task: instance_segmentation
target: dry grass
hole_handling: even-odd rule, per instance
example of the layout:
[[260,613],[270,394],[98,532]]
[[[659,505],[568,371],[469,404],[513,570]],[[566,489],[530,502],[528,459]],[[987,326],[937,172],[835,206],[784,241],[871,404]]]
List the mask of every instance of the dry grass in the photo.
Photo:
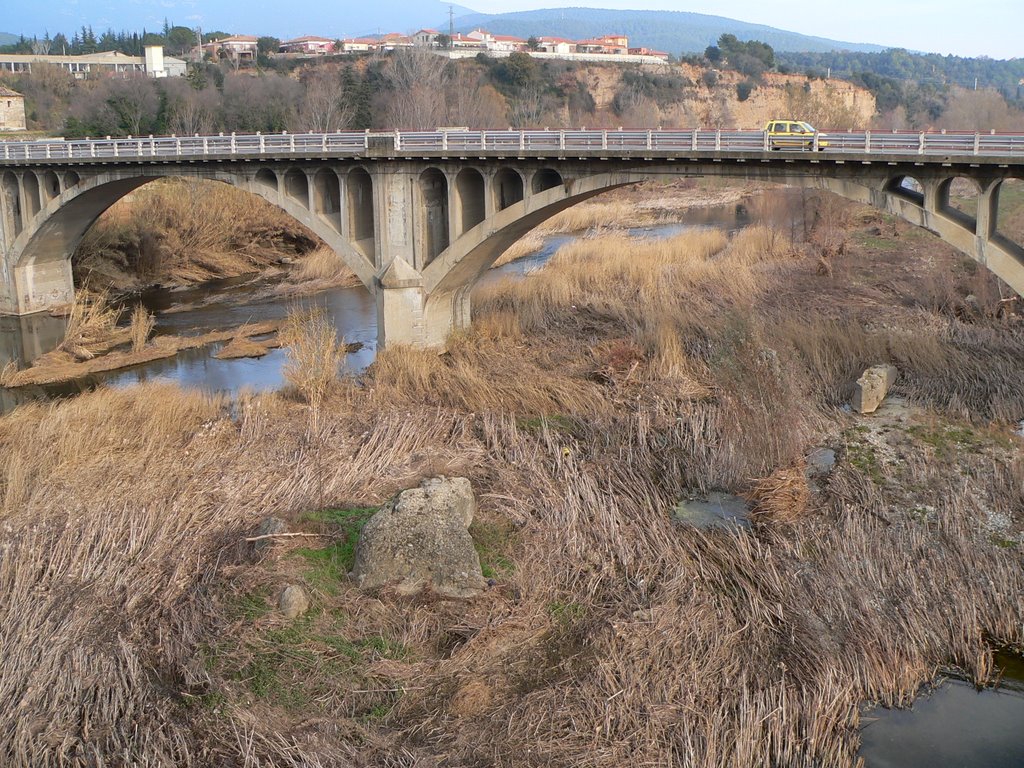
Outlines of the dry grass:
[[288,360],[284,369],[284,375],[289,384],[297,390],[308,405],[315,420],[326,397],[339,384],[338,377],[346,356],[346,345],[338,340],[335,327],[325,310],[318,308],[292,311],[281,330],[280,337],[287,350]]
[[[383,354],[360,386],[324,389],[317,442],[308,440],[308,408],[283,395],[244,397],[235,404],[163,387],[94,392],[66,402],[22,407],[0,420],[0,501],[5,529],[0,573],[0,761],[7,764],[368,765],[623,766],[855,766],[860,703],[907,703],[941,664],[956,664],[980,680],[992,672],[990,643],[1024,643],[1024,577],[1020,565],[1024,472],[1019,442],[1002,427],[950,421],[965,411],[977,422],[1024,407],[1016,386],[1024,372],[1016,328],[933,315],[893,293],[921,290],[915,251],[861,265],[852,250],[829,278],[782,239],[755,231],[730,239],[696,233],[661,244],[611,237],[565,248],[540,275],[490,288],[477,304],[475,325],[441,356],[396,349]],[[474,536],[498,586],[469,604],[362,594],[345,581],[341,558],[352,515],[435,473],[468,476],[480,497]],[[926,418],[880,432],[836,409],[865,362],[896,361],[901,394],[930,408]],[[774,522],[748,531],[702,531],[677,526],[668,514],[684,487],[750,492]],[[327,540],[290,542],[258,557],[238,541],[271,514]],[[809,506],[796,473],[808,448],[825,443],[844,446],[816,504]],[[297,581],[314,595],[311,615],[289,624],[270,607],[277,589]],[[337,340],[311,333],[309,368],[319,372]]]
[[119,290],[157,282],[163,284],[187,284],[259,271],[285,258],[315,250],[320,240],[280,209],[251,194],[222,183],[171,178],[153,181],[114,205],[88,230],[73,259],[77,281],[88,279],[95,285],[104,285]]
[[75,299],[70,308],[64,339],[57,348],[57,352],[64,352],[78,360],[90,360],[97,354],[125,341],[126,331],[116,326],[123,310],[110,305],[106,291],[94,293],[84,288],[76,292]]
[[296,278],[301,281],[332,281],[342,278],[348,278],[353,276],[351,271],[332,249],[322,246],[301,258],[294,270]]
[[145,309],[141,303],[135,305],[132,312],[130,322],[130,333],[133,352],[138,353],[144,348],[155,326],[155,317]]

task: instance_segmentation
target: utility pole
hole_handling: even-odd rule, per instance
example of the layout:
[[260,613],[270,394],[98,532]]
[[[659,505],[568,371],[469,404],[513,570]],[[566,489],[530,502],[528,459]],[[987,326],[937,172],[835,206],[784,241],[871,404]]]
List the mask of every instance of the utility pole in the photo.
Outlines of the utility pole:
[[454,8],[453,4],[449,4],[449,37],[450,39],[454,37]]

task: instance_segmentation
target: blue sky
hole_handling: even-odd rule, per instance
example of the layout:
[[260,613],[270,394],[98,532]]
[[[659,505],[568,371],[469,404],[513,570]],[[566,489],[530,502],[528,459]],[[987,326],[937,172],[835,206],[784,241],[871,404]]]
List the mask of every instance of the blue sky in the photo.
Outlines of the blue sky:
[[[567,5],[613,8],[687,11],[723,16],[812,35],[854,42],[866,42],[938,53],[999,58],[1024,57],[1024,0],[856,0],[852,2],[789,0],[588,0],[463,0],[459,3],[481,12],[499,12]],[[7,0],[0,16],[0,31],[28,35],[71,31],[87,23],[95,29],[159,29],[165,17],[179,25],[289,37],[304,34],[348,36],[380,29],[411,32],[417,25],[441,23],[446,17],[448,6],[436,0],[335,0],[329,3],[292,4],[263,0],[54,0],[30,3]]]
[[666,0],[605,0],[594,2],[553,3],[549,0],[473,0],[469,5],[480,12],[491,13],[569,5],[609,8],[686,11],[728,17],[748,22],[764,24],[794,32],[853,42],[875,43],[887,46],[965,56],[988,56],[992,58],[1024,58],[1024,0],[855,0],[849,2],[794,0],[689,0],[685,2]]

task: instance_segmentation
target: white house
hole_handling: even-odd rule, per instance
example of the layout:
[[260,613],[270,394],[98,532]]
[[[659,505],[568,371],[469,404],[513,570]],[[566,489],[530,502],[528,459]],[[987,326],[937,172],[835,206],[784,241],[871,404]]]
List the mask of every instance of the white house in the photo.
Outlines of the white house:
[[330,38],[315,36],[304,36],[281,42],[279,49],[279,53],[307,55],[313,56],[334,53],[335,41]]

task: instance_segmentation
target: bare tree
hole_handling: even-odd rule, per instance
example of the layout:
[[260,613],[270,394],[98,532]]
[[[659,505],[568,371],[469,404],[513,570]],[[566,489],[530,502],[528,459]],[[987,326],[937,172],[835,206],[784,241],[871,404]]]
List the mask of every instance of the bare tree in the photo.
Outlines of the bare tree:
[[511,99],[509,114],[512,127],[519,129],[539,127],[544,111],[543,95],[538,85],[530,85],[523,88]]
[[460,67],[449,82],[446,94],[447,115],[445,123],[454,126],[464,126],[475,129],[508,127],[508,104],[504,97],[490,84],[481,84],[478,73],[470,68]]
[[186,81],[179,79],[168,80],[164,83],[164,90],[167,103],[168,128],[176,135],[190,135],[211,133],[216,126],[219,106],[219,96],[215,88],[211,86],[198,90],[194,88]]
[[38,55],[46,55],[50,53],[52,43],[48,37],[42,40],[34,39],[31,45],[33,54]]
[[936,127],[952,130],[999,131],[1007,131],[1018,130],[1024,127],[1024,113],[1011,108],[1004,98],[996,91],[988,89],[974,90],[954,88],[949,95],[946,107],[938,121]]
[[355,112],[355,107],[345,90],[345,86],[338,69],[320,66],[310,70],[303,80],[305,90],[299,111],[299,129],[320,133],[332,132],[349,127]]
[[431,129],[445,122],[447,109],[443,99],[450,73],[448,60],[424,48],[411,48],[396,51],[389,61],[386,76],[392,90],[385,106],[388,126],[410,130]]

